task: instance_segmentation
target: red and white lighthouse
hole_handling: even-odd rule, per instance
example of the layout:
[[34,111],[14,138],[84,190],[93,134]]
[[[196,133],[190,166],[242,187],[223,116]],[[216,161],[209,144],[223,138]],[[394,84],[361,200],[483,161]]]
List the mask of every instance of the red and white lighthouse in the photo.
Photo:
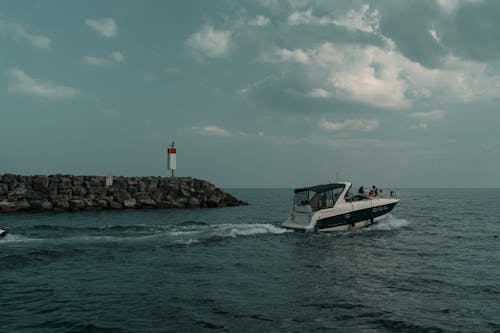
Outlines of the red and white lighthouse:
[[171,170],[172,172],[172,177],[174,177],[174,172],[176,168],[176,149],[173,141],[170,147],[169,145],[168,151],[167,149],[168,155],[168,170]]

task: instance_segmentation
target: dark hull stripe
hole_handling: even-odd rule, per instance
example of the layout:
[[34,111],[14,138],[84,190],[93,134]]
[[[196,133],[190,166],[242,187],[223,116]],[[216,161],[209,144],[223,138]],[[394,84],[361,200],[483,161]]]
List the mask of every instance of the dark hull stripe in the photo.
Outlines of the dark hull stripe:
[[329,217],[322,219],[318,220],[314,229],[318,230],[346,225],[351,225],[357,222],[369,220],[374,221],[372,220],[378,217],[387,214],[394,208],[397,202],[393,203],[369,208],[338,215]]

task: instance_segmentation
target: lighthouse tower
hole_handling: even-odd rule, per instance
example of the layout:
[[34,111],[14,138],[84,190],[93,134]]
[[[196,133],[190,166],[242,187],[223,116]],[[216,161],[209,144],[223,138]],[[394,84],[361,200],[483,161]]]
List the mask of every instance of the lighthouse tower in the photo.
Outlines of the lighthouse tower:
[[176,168],[176,149],[173,141],[171,145],[168,149],[167,151],[168,153],[168,170],[171,170],[171,177],[174,177],[174,172]]

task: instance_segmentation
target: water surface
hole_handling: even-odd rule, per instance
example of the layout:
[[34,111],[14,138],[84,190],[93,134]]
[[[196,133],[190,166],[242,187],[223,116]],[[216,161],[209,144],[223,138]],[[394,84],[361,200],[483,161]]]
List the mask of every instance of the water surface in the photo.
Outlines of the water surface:
[[123,211],[44,214],[0,214],[0,226],[12,232],[0,243],[0,332],[210,332],[214,331],[249,332],[297,332],[320,331],[343,332],[492,332],[500,329],[500,190],[433,190],[415,189],[402,191],[402,201],[386,221],[363,230],[330,234],[307,234],[288,231],[280,227],[291,205],[291,190],[230,190],[239,199],[249,202],[249,206],[218,209]]

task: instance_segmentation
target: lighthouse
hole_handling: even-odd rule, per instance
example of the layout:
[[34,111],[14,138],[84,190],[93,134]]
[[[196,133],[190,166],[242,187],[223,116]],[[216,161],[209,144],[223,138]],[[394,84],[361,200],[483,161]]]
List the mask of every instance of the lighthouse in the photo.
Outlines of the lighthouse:
[[167,151],[168,155],[168,170],[171,170],[171,177],[174,177],[174,172],[176,168],[176,149],[173,141],[171,145],[168,149]]

